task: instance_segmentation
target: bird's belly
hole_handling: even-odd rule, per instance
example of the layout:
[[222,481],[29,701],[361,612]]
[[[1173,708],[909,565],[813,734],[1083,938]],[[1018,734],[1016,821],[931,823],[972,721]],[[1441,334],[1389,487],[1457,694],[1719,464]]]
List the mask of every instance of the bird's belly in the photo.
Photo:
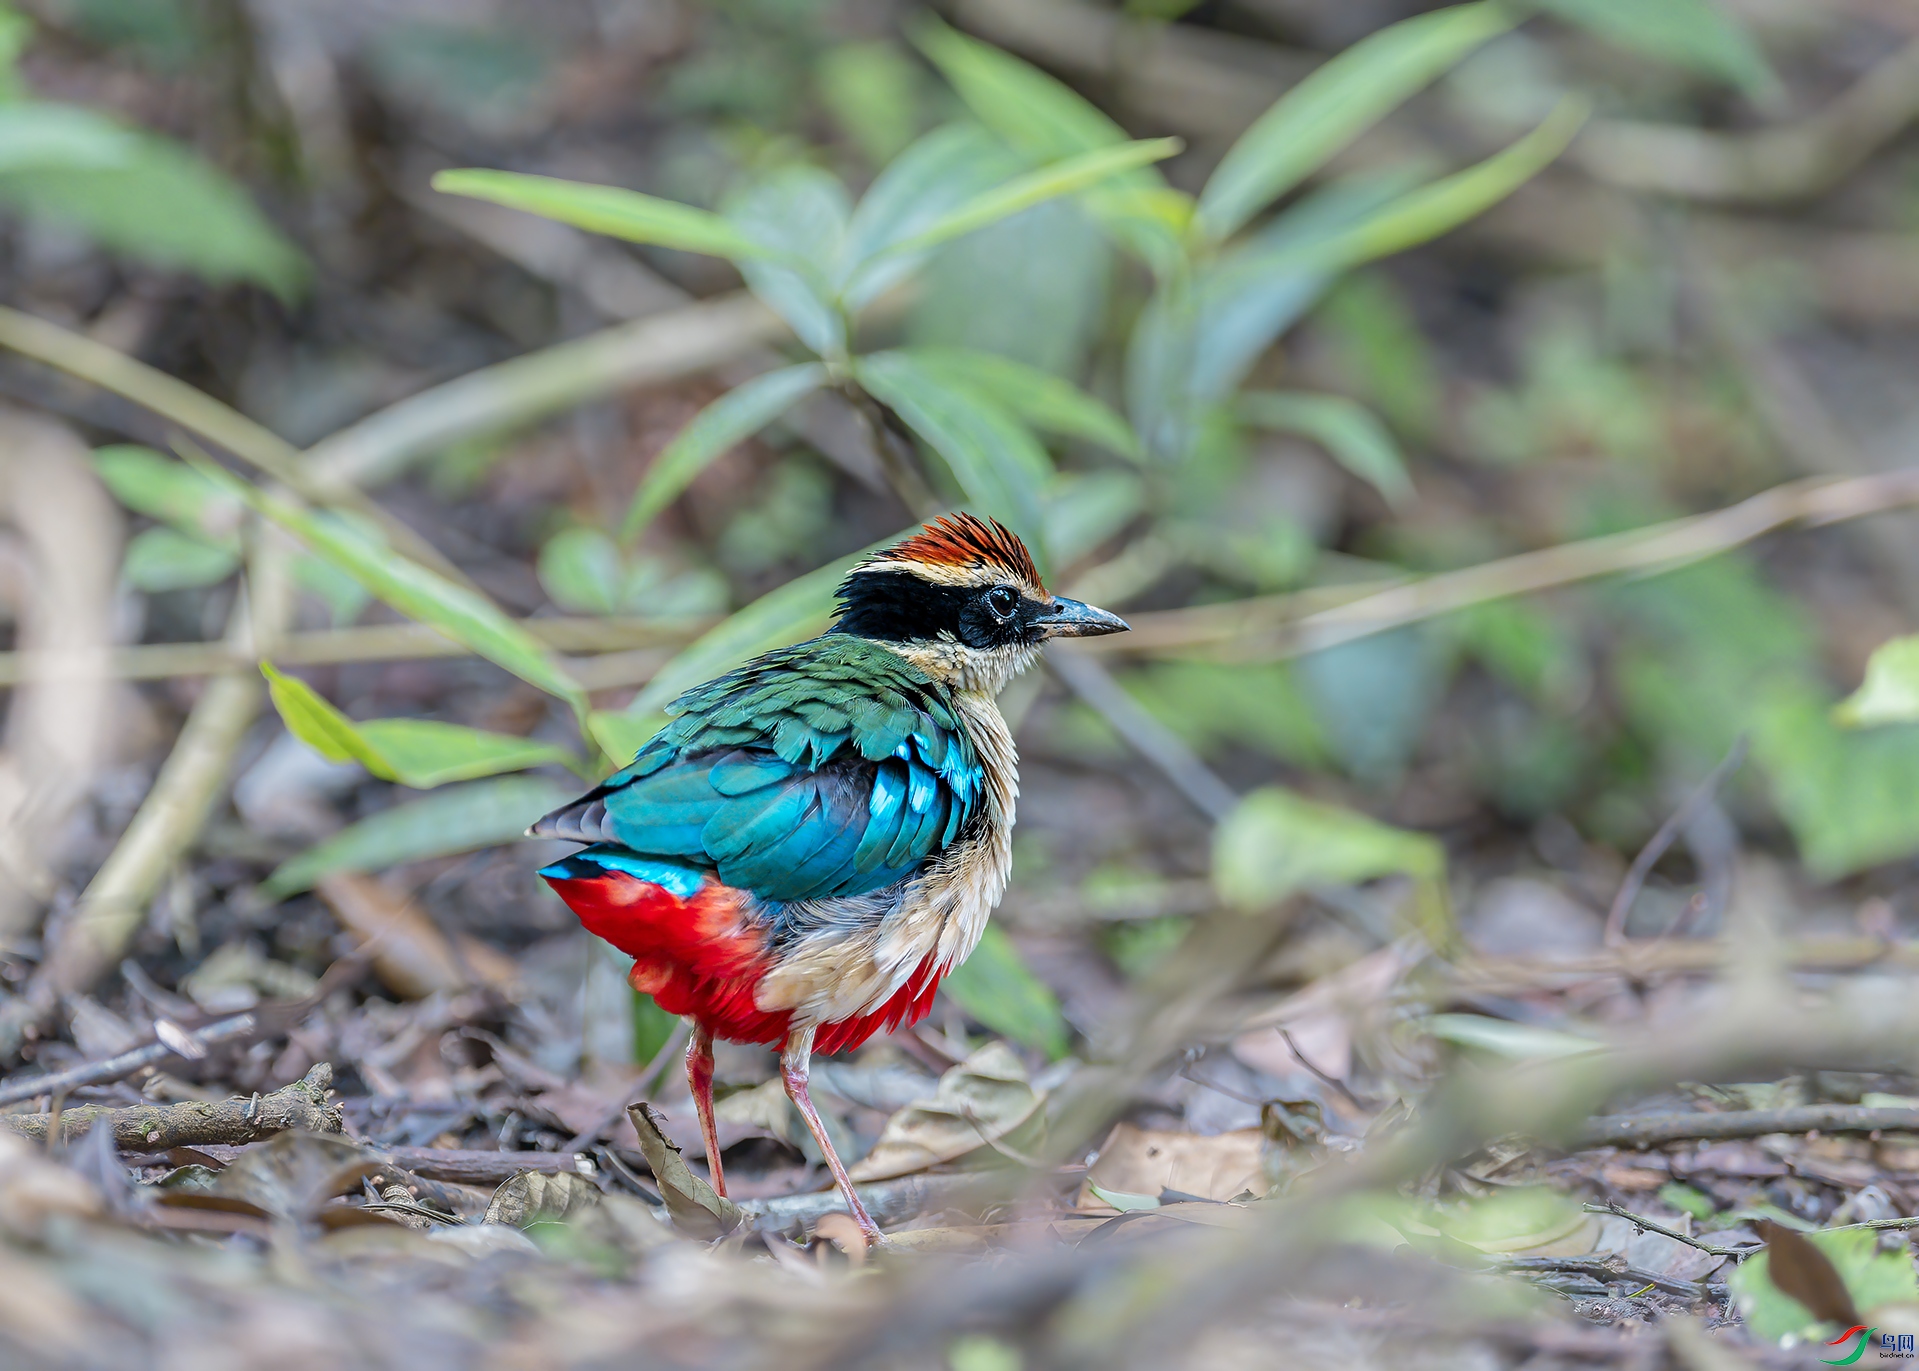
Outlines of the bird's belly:
[[[762,982],[779,970],[782,957],[769,943],[764,926],[750,916],[756,904],[751,895],[708,878],[694,890],[676,889],[610,870],[601,876],[542,874],[589,931],[635,959],[629,978],[635,989],[648,994],[667,1012],[690,1017],[729,1042],[780,1044],[794,1026],[791,1007],[760,1006]],[[916,1022],[927,1014],[944,967],[930,954],[895,992],[881,1002],[835,1022],[819,1023],[814,1051],[828,1053],[857,1047],[877,1032]]]

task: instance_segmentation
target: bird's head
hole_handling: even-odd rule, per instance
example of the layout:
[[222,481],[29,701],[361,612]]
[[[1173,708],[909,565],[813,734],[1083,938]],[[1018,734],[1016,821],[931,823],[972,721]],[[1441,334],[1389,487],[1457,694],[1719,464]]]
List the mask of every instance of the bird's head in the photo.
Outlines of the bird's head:
[[962,513],[941,518],[904,540],[861,561],[840,585],[837,631],[882,642],[936,679],[963,690],[995,692],[1034,660],[1046,639],[1126,632],[1129,626],[1116,615],[1047,591],[1029,552],[1017,536],[997,522]]

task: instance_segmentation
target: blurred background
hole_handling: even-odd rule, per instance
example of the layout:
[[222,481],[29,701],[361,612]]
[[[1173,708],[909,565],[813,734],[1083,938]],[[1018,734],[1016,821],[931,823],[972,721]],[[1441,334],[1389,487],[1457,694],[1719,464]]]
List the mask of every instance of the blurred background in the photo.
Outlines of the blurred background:
[[[1744,1254],[1758,1229],[1891,1221],[1919,1202],[1919,1150],[1895,1136],[1544,1153],[1482,1146],[1513,1129],[1561,1140],[1590,1111],[1914,1106],[1905,1050],[1919,851],[1919,389],[1919,8],[1896,0],[1567,0],[1443,11],[1396,0],[18,0],[0,11],[0,675],[10,692],[0,754],[0,1094],[21,1114],[270,1096],[327,1064],[344,1135],[407,1169],[388,1243],[315,1217],[338,1188],[159,1219],[151,1192],[215,1188],[249,1137],[11,1161],[67,1200],[4,1210],[21,1348],[49,1365],[412,1364],[827,1361],[1001,1367],[1269,1357],[1277,1319],[1332,1365],[1722,1365],[1810,1335],[1825,1314],[1689,1244],[1578,1209],[1617,1204]],[[633,753],[679,689],[820,628],[846,560],[943,508],[992,512],[1028,535],[1054,588],[1125,614],[1135,627],[1022,678],[1002,700],[1023,758],[1014,881],[989,937],[922,1024],[817,1071],[823,1105],[871,1181],[921,1178],[890,1214],[956,1263],[843,1282],[845,1237],[780,1204],[825,1179],[762,1048],[721,1048],[722,1142],[757,1234],[703,1266],[657,1156],[633,1145],[623,1105],[645,1097],[701,1172],[676,1056],[684,1036],[531,873],[565,848],[518,839],[526,823]],[[455,167],[538,174],[678,200],[829,267],[863,225],[926,225],[1017,177],[1123,140],[1169,137],[1179,149],[893,249],[892,267],[834,295],[672,235],[605,236],[430,184]],[[1453,1216],[1334,1222],[1366,1255],[1314,1266],[1329,1220],[1306,1209],[1258,1237],[1148,1210],[1291,1194],[1346,1161],[1373,1187]],[[1520,1105],[1440,1105],[1457,1082],[1635,1042]],[[1840,1266],[1861,1302],[1919,1303],[1901,1228]],[[594,1198],[498,1199],[534,1153],[587,1157]],[[1113,1305],[1198,1233],[1176,1318]],[[538,1244],[418,1243],[461,1222],[551,1231]],[[420,1293],[367,1328],[349,1316],[378,1278]],[[138,1072],[34,1084],[158,1041]],[[1535,1278],[1490,1294],[1447,1243]],[[1377,1264],[1433,1242],[1443,1277]],[[250,1021],[208,1045],[171,1038],[241,1014]],[[1378,1318],[1337,1313],[1389,1289]]]

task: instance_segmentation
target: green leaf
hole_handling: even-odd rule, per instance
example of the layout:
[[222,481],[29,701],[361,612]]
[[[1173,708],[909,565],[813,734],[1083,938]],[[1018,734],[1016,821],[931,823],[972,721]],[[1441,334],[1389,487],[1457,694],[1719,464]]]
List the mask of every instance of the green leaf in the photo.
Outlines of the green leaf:
[[1019,361],[990,353],[965,348],[922,348],[905,349],[907,354],[935,373],[986,394],[1035,429],[1093,442],[1134,460],[1144,460],[1136,438],[1127,422],[1110,408],[1062,378]]
[[212,585],[225,580],[239,567],[239,554],[234,549],[165,527],[154,527],[137,534],[127,546],[122,565],[122,577],[129,587],[147,594]]
[[1317,443],[1350,472],[1374,486],[1391,507],[1403,510],[1414,495],[1403,455],[1391,433],[1370,409],[1344,396],[1296,392],[1254,392],[1239,397],[1240,417],[1261,427],[1299,434]]
[[744,233],[722,216],[674,201],[616,187],[589,184],[548,177],[481,169],[444,170],[433,177],[431,187],[439,192],[475,198],[532,213],[590,231],[636,242],[744,262],[777,258],[781,254]]
[[772,648],[787,645],[823,631],[831,621],[836,588],[857,561],[902,536],[907,532],[810,572],[758,598],[709,631],[670,660],[628,706],[625,713],[636,720],[655,715],[686,689],[720,674]]
[[1216,830],[1213,859],[1214,883],[1224,901],[1247,910],[1272,907],[1290,895],[1310,886],[1352,884],[1391,875],[1412,877],[1419,895],[1419,919],[1429,937],[1440,941],[1451,937],[1444,885],[1445,857],[1443,846],[1433,837],[1385,825],[1355,811],[1316,802],[1281,787],[1267,787],[1249,794]]
[[1891,639],[1874,650],[1867,664],[1863,683],[1855,693],[1835,707],[1834,720],[1843,726],[1851,728],[1919,721],[1919,634]]
[[1316,69],[1267,110],[1229,150],[1199,196],[1194,227],[1208,241],[1223,242],[1267,205],[1315,172],[1340,150],[1485,42],[1512,27],[1517,17],[1512,11],[1485,1],[1426,13],[1377,31]]
[[1088,1185],[1092,1194],[1111,1208],[1124,1212],[1148,1211],[1161,1207],[1161,1200],[1156,1196],[1107,1189],[1089,1180]]
[[[1004,51],[964,35],[935,20],[925,20],[914,34],[914,41],[945,76],[976,118],[1033,161],[1049,162],[1126,142],[1127,133],[1103,112],[1054,77]],[[1100,221],[1162,273],[1175,268],[1182,257],[1179,241],[1191,200],[1169,189],[1158,172],[1142,167],[1087,190],[1082,200]]]
[[[986,130],[971,122],[947,125],[916,141],[879,174],[850,215],[832,281],[850,310],[857,311],[919,266],[923,254],[886,251],[930,226],[947,213],[1017,173],[1021,164]],[[887,253],[885,261],[865,270],[881,253]]]
[[808,363],[770,372],[743,383],[704,408],[654,460],[632,502],[620,532],[623,540],[631,541],[713,461],[784,414],[803,397],[824,385],[829,377],[825,365]]
[[152,449],[136,445],[108,445],[92,452],[92,466],[112,494],[128,509],[166,524],[181,532],[238,549],[238,523],[244,505],[200,472]]
[[[1871,1230],[1809,1231],[1805,1236],[1831,1261],[1859,1309],[1869,1316],[1876,1307],[1895,1303],[1910,1304],[1919,1298],[1919,1288],[1909,1256],[1902,1251],[1884,1253],[1879,1250],[1877,1233]],[[1804,1306],[1775,1287],[1769,1275],[1769,1251],[1762,1250],[1742,1261],[1727,1280],[1735,1305],[1753,1335],[1776,1343],[1791,1336],[1813,1337],[1824,1327]]]
[[1558,157],[1585,122],[1590,109],[1584,100],[1570,96],[1529,134],[1479,164],[1433,182],[1399,198],[1324,245],[1300,249],[1301,259],[1324,271],[1340,271],[1423,244],[1467,222],[1499,203]]
[[724,207],[726,218],[740,231],[778,255],[778,260],[740,262],[740,269],[752,291],[787,322],[805,345],[821,355],[838,356],[846,350],[846,320],[828,280],[843,250],[851,209],[846,190],[837,178],[820,168],[798,163],[752,182],[729,197]]
[[[127,155],[107,165],[87,156],[69,164],[25,166],[0,172],[0,200],[32,215],[68,224],[109,250],[163,267],[186,270],[212,282],[250,281],[288,300],[299,294],[308,279],[309,267],[303,255],[264,217],[243,188],[184,145],[144,132],[125,130]],[[23,113],[49,107],[25,106]],[[73,124],[73,113],[58,116]]]
[[606,616],[619,612],[626,574],[618,544],[601,529],[574,527],[561,530],[542,544],[536,568],[542,587],[555,605],[570,612]]
[[374,872],[401,864],[518,841],[532,822],[569,799],[575,789],[538,777],[512,777],[477,783],[392,806],[354,824],[279,866],[261,887],[263,896],[276,901],[310,888],[323,876],[339,871]]
[[1621,46],[1729,82],[1752,94],[1777,89],[1779,81],[1748,29],[1712,0],[1534,0],[1538,7]]
[[1112,178],[1175,155],[1184,146],[1178,138],[1160,138],[1098,148],[1037,169],[985,192],[937,219],[934,223],[888,250],[903,253],[922,251],[983,228],[1048,200],[1080,192]]
[[822,105],[874,166],[887,164],[910,142],[920,120],[919,85],[922,73],[894,42],[881,40],[840,44],[821,55],[816,68],[816,85]]
[[889,407],[946,462],[971,503],[1010,526],[1041,560],[1045,556],[1038,494],[1053,476],[1050,460],[1031,432],[984,393],[936,374],[905,352],[891,350],[859,359],[855,375],[860,384]]
[[541,643],[479,592],[457,584],[394,551],[368,533],[332,514],[312,511],[247,484],[201,456],[193,464],[264,517],[284,528],[313,552],[359,581],[369,592],[400,613],[432,627],[523,680],[567,702],[581,718],[586,713],[586,695]]
[[19,102],[0,105],[0,173],[35,168],[124,167],[136,159],[141,149],[140,141],[127,129],[106,116],[84,108],[37,102]]
[[1115,536],[1142,513],[1146,502],[1146,485],[1138,473],[1110,468],[1096,471],[1063,473],[1046,496],[1043,513],[1048,551],[1058,565],[1069,566]]
[[1427,1016],[1418,1021],[1421,1028],[1437,1039],[1516,1061],[1578,1056],[1605,1049],[1605,1044],[1597,1040],[1534,1025],[1517,1023],[1469,1013],[1448,1013]]
[[290,732],[332,761],[359,761],[373,776],[423,790],[455,781],[470,780],[551,763],[570,764],[573,759],[564,749],[523,738],[427,720],[379,720],[356,724],[299,679],[286,676],[264,661],[260,667],[268,682],[271,699]]
[[1070,1034],[1055,995],[1030,969],[1005,933],[989,922],[972,955],[948,974],[940,987],[971,1017],[992,1031],[1039,1050],[1054,1060],[1066,1054]]
[[[1831,880],[1882,863],[1904,859],[1919,851],[1919,725],[1893,724],[1858,733],[1837,726],[1820,686],[1807,682],[1794,688],[1758,681],[1759,692],[1771,685],[1773,697],[1753,712],[1753,755],[1764,771],[1774,803],[1794,835],[1809,873],[1817,880]],[[1751,701],[1719,701],[1720,713],[1737,715],[1751,709]]]

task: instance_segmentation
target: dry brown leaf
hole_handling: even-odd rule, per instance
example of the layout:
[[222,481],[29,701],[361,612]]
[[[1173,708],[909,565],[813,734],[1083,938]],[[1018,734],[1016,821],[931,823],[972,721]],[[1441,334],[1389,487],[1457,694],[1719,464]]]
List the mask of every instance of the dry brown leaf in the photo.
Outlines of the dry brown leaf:
[[1761,1238],[1766,1242],[1769,1260],[1767,1275],[1779,1291],[1797,1301],[1816,1317],[1848,1329],[1862,1322],[1843,1278],[1825,1254],[1802,1234],[1766,1219],[1754,1225]]
[[1105,1139],[1080,1191],[1076,1207],[1083,1211],[1117,1212],[1091,1193],[1093,1183],[1110,1192],[1156,1196],[1167,1190],[1206,1200],[1227,1201],[1247,1191],[1262,1195],[1267,1187],[1261,1161],[1262,1133],[1256,1128],[1209,1135],[1143,1129],[1125,1122],[1116,1125]]
[[964,1156],[1004,1139],[1037,1111],[1044,1098],[1034,1089],[1020,1060],[1006,1044],[995,1040],[941,1076],[932,1099],[903,1108],[890,1119],[871,1153],[850,1170],[854,1181],[871,1181],[906,1175]]
[[835,1211],[822,1215],[814,1226],[815,1236],[831,1242],[840,1248],[854,1267],[864,1266],[868,1253],[868,1239],[849,1214]]
[[55,1216],[94,1217],[103,1212],[103,1197],[77,1173],[47,1159],[44,1150],[13,1134],[0,1129],[0,1228],[28,1238],[38,1237],[48,1219]]
[[1254,1020],[1251,1026],[1232,1041],[1231,1052],[1246,1065],[1281,1079],[1302,1072],[1345,1080],[1351,1075],[1354,1025],[1384,1002],[1389,991],[1423,955],[1424,945],[1416,940],[1402,940],[1378,950],[1313,983]]
[[662,1198],[677,1229],[699,1239],[713,1239],[733,1230],[744,1219],[740,1209],[726,1198],[718,1195],[707,1182],[690,1171],[679,1148],[662,1132],[657,1111],[643,1102],[629,1107],[628,1113],[646,1161],[660,1187]]
[[349,873],[335,873],[319,880],[318,893],[347,930],[367,948],[376,974],[392,992],[406,998],[422,998],[435,992],[451,992],[464,988],[473,981],[451,943],[431,921],[409,902],[399,899],[372,877]]

